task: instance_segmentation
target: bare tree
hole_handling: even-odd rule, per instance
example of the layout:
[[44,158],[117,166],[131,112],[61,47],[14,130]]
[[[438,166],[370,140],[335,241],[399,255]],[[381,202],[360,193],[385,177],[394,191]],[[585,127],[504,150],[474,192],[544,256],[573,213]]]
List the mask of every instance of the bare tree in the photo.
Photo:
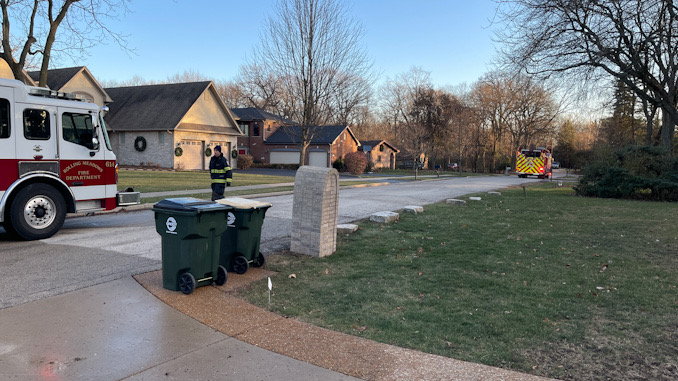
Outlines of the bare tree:
[[471,98],[479,116],[489,132],[491,150],[489,167],[494,170],[507,164],[514,162],[517,149],[533,145],[548,146],[555,134],[555,120],[561,112],[561,108],[554,100],[551,92],[527,76],[512,76],[499,72],[494,72],[486,75],[475,86],[471,94]]
[[[13,71],[15,78],[23,78],[22,72],[30,56],[41,54],[39,86],[46,86],[48,68],[54,55],[86,55],[89,48],[100,42],[96,37],[112,37],[120,46],[125,47],[125,38],[107,27],[104,21],[114,19],[127,11],[127,0],[65,0],[61,1],[47,0],[0,0],[0,9],[2,13],[2,56]],[[22,25],[22,34],[17,34],[16,29],[12,30],[11,26],[15,21]],[[56,39],[58,30],[60,38]],[[18,52],[18,59],[14,57]],[[21,42],[13,44],[16,40]]]
[[595,80],[602,75],[614,77],[621,81],[643,101],[660,108],[662,112],[662,126],[661,131],[662,145],[671,152],[678,115],[678,48],[676,32],[678,28],[678,7],[673,0],[584,0],[580,1],[560,0],[498,0],[500,16],[506,27],[497,33],[497,39],[506,45],[503,51],[506,63],[532,73],[545,76],[565,74],[584,80]]
[[252,58],[253,62],[267,69],[266,73],[279,80],[283,94],[283,107],[288,113],[287,117],[300,123],[300,133],[297,137],[300,147],[300,165],[304,164],[307,148],[315,134],[319,132],[321,126],[331,120],[331,101],[334,94],[346,86],[345,82],[357,77],[367,78],[371,65],[360,43],[362,29],[358,22],[349,16],[345,3],[338,0],[279,0],[276,4],[276,14],[268,18],[266,30],[262,35],[261,45],[255,50]]
[[388,79],[380,89],[380,94],[382,118],[390,129],[395,143],[402,151],[405,157],[413,158],[418,157],[422,152],[423,137],[416,134],[417,130],[414,127],[414,122],[410,113],[413,104],[418,94],[433,87],[430,77],[430,73],[418,67],[412,67],[408,72],[397,75],[392,79]]
[[185,83],[194,82],[213,81],[213,79],[198,72],[199,71],[190,70],[186,70],[182,73],[177,73],[173,75],[167,77],[167,81],[163,81],[160,83]]
[[281,99],[282,84],[280,78],[276,77],[271,71],[267,70],[259,63],[250,63],[240,67],[235,83],[240,89],[242,96],[247,100],[247,107],[253,107],[274,113],[278,113]]

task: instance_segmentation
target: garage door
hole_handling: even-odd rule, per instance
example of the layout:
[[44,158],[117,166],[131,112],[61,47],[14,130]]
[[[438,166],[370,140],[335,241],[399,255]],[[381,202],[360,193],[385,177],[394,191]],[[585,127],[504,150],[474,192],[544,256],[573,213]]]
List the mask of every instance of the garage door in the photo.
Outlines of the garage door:
[[183,165],[185,170],[199,170],[203,169],[203,141],[189,141],[185,140],[181,142],[181,148],[183,149],[183,153],[181,157],[181,162]]
[[309,155],[309,166],[322,167],[326,167],[328,166],[327,161],[327,154],[326,150],[321,152],[310,152]]
[[299,164],[299,155],[300,155],[298,151],[272,151],[270,154],[270,164]]

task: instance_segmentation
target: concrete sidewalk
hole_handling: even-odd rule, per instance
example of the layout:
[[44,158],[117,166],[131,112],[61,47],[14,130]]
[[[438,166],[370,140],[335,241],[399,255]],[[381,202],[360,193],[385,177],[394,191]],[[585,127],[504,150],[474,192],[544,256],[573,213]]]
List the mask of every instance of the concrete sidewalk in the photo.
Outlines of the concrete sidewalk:
[[[284,183],[264,184],[226,187],[224,193],[225,197],[229,197],[229,193],[245,190],[270,189],[281,187],[293,187],[295,183],[291,182]],[[211,189],[180,190],[171,191],[151,192],[142,193],[140,197],[144,198],[178,196],[190,194],[195,194],[212,193]],[[388,185],[387,178],[371,178],[364,180],[371,183],[367,184],[346,186],[347,187],[341,186],[341,182],[352,181],[363,181],[362,179],[340,179],[340,186],[344,188]],[[283,191],[281,192],[274,192],[277,193],[291,193],[291,191]],[[261,197],[261,194],[254,194],[253,196]]]
[[[352,380],[353,378],[263,349],[228,336],[202,324],[165,304],[149,293],[130,276],[122,279],[2,310],[0,314],[0,379],[7,380],[254,380],[298,380],[305,379],[328,380]],[[227,305],[214,305],[212,310],[229,309]]]

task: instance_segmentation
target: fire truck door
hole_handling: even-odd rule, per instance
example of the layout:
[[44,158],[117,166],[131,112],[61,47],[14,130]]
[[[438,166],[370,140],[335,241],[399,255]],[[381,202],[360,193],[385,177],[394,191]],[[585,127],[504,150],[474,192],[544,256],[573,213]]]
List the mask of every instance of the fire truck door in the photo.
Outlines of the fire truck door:
[[96,113],[91,113],[87,110],[58,107],[58,142],[61,161],[60,166],[60,177],[66,184],[70,186],[77,200],[89,200],[101,198],[105,193],[105,177],[104,172],[106,167],[104,141],[97,128]]
[[[54,172],[55,166],[58,165],[58,155],[56,139],[56,108],[50,106],[21,103],[16,103],[14,113],[14,123],[16,134],[16,156],[19,161],[19,169],[20,175],[27,172],[36,171],[45,171]],[[29,161],[33,163],[26,163]]]

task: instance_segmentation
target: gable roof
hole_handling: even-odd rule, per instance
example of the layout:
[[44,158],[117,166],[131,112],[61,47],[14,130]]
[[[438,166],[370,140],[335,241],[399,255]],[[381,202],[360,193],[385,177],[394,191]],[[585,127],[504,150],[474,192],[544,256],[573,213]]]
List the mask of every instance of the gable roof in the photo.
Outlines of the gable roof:
[[[96,88],[102,93],[105,104],[113,101],[110,96],[91,73],[85,66],[56,69],[48,70],[47,77],[47,81],[46,85],[50,89],[59,91],[69,83],[77,74],[81,73],[93,82]],[[26,73],[35,83],[37,85],[39,81],[40,71],[32,71]]]
[[[330,145],[347,129],[352,138],[356,141],[357,145],[361,144],[347,125],[332,125],[330,126],[326,126],[314,127],[318,130],[313,137],[311,144],[325,144]],[[299,144],[301,132],[301,126],[283,126],[277,130],[266,140],[265,144]]]
[[361,141],[361,147],[365,147],[368,146],[373,148],[374,147],[378,146],[383,143],[383,144],[388,146],[389,147],[394,151],[397,153],[400,152],[399,150],[385,140],[367,140],[365,141]]
[[[58,90],[65,86],[70,80],[84,68],[84,65],[79,67],[75,67],[58,69],[54,69],[48,70],[47,79],[47,85],[50,89],[54,90]],[[40,71],[32,71],[27,73],[36,83],[39,82]]]
[[[147,131],[172,130],[176,128],[184,117],[202,94],[213,84],[209,81],[199,82],[153,85],[111,88],[105,89],[115,101],[109,105],[109,111],[104,118],[112,131]],[[226,106],[222,106],[237,130],[237,126]],[[229,133],[238,131],[229,128]]]
[[251,107],[249,108],[232,108],[231,111],[237,116],[239,120],[243,121],[266,120],[274,120],[279,122],[283,124],[296,124],[296,122],[290,120],[257,108]]

